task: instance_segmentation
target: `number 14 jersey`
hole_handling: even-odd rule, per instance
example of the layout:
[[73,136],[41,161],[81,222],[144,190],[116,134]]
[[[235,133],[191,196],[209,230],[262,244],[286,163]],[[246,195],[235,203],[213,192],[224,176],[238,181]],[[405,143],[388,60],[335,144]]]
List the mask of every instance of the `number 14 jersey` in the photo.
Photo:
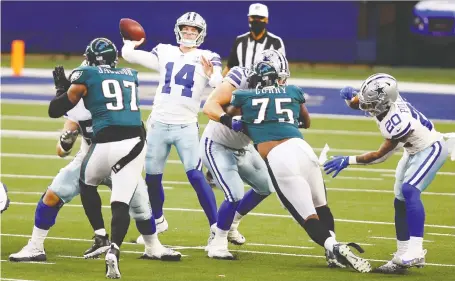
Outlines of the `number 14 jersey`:
[[218,54],[212,52],[207,50],[195,49],[186,53],[182,53],[179,47],[167,44],[158,44],[151,52],[158,60],[158,68],[160,75],[159,82],[154,101],[153,109],[150,119],[169,124],[185,124],[197,122],[198,111],[200,110],[201,96],[209,81],[209,77],[207,77],[201,63],[201,57],[203,56],[214,65],[213,72],[217,71],[221,72],[221,60]]
[[407,134],[411,132],[406,141],[405,149],[411,155],[419,152],[430,146],[435,142],[442,139],[442,134],[435,130],[434,124],[403,98],[399,96],[396,102],[393,103],[386,116],[380,121],[375,119],[384,138],[389,139],[399,139]]

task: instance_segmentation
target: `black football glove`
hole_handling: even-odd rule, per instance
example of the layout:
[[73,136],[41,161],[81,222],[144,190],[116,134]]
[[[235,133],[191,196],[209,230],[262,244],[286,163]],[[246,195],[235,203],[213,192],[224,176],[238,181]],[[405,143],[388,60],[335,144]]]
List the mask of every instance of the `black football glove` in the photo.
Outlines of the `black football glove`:
[[66,92],[69,88],[71,86],[71,82],[67,79],[65,74],[64,67],[62,66],[56,66],[53,72],[54,83],[57,91],[56,92],[56,96],[59,96]]

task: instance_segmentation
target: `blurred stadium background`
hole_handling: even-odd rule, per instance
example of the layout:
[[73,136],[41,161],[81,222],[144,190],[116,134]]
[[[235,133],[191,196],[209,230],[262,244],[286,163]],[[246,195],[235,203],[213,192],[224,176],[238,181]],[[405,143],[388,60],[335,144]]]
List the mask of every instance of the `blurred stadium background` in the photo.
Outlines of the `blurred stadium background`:
[[[47,104],[54,94],[51,70],[56,64],[64,65],[68,71],[80,64],[86,46],[94,37],[109,37],[120,50],[122,43],[118,28],[119,19],[129,17],[144,25],[148,40],[141,49],[150,50],[158,43],[175,44],[174,25],[178,16],[188,11],[197,11],[208,23],[208,34],[202,47],[218,53],[226,60],[236,36],[248,31],[247,13],[249,5],[256,2],[192,2],[129,2],[1,1],[1,181],[9,187],[12,206],[2,217],[1,280],[103,280],[103,262],[78,259],[90,244],[91,232],[78,198],[63,208],[46,244],[48,262],[40,264],[14,264],[6,261],[10,253],[18,251],[26,242],[32,230],[35,205],[55,174],[71,159],[58,159],[54,153],[55,142],[64,121],[47,118]],[[283,39],[291,66],[291,83],[302,86],[308,94],[308,106],[314,121],[311,129],[304,132],[305,137],[318,153],[327,142],[331,147],[331,155],[359,153],[377,148],[382,140],[374,122],[358,112],[349,110],[339,98],[339,88],[348,85],[359,87],[361,80],[376,72],[387,72],[397,77],[402,94],[423,113],[434,121],[437,129],[443,132],[455,132],[455,1],[430,1],[381,2],[363,1],[327,2],[298,2],[276,1],[265,2],[270,12],[268,29]],[[232,262],[214,261],[207,258],[201,249],[207,238],[205,220],[174,150],[165,171],[166,199],[166,215],[171,229],[162,236],[163,243],[177,247],[187,256],[178,264],[159,263],[135,260],[143,247],[126,243],[121,267],[127,280],[212,280],[220,278],[230,280],[385,280],[382,275],[360,275],[348,270],[329,270],[325,268],[323,253],[289,217],[273,196],[260,205],[253,215],[246,217],[240,229],[249,241],[243,247],[231,246],[240,260]],[[341,241],[359,241],[367,249],[365,254],[376,266],[389,259],[395,248],[393,221],[393,193],[394,169],[401,153],[386,163],[369,167],[351,168],[335,180],[327,177],[329,203],[337,219],[337,232]],[[427,210],[427,261],[431,264],[421,270],[413,270],[401,279],[424,280],[453,280],[455,273],[455,234],[454,189],[455,163],[448,160],[424,198]],[[140,95],[144,110],[143,119],[147,119],[157,82],[157,74],[140,67],[128,65],[140,70]],[[14,40],[23,40],[25,44],[25,66],[20,76],[14,76],[11,67],[11,45]],[[110,228],[109,192],[102,188],[106,226]],[[135,239],[138,233],[132,223],[127,239]],[[201,115],[200,122],[202,129],[208,120]],[[221,192],[215,191],[219,203],[222,197]]]

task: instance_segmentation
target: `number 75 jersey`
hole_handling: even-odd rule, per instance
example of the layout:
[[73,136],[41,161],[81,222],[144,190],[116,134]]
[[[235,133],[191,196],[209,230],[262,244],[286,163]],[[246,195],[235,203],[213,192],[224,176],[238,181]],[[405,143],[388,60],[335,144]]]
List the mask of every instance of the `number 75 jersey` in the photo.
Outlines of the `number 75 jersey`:
[[396,102],[393,103],[387,114],[382,121],[376,121],[384,138],[389,139],[399,139],[409,133],[410,133],[409,137],[406,140],[405,149],[411,155],[419,152],[432,145],[433,143],[442,139],[442,134],[435,130],[433,123],[429,120],[420,112],[416,109],[408,102],[406,100],[399,96]]
[[212,63],[214,72],[218,71],[221,72],[221,61],[219,55],[207,50],[195,49],[186,53],[182,53],[179,47],[167,44],[159,44],[150,52],[158,58],[160,78],[154,101],[153,110],[151,116],[151,120],[157,121],[169,124],[181,124],[196,123],[198,114],[200,108],[201,96],[210,79],[205,75],[201,62],[201,57],[203,56]]
[[242,109],[242,120],[247,129],[247,133],[255,144],[276,140],[281,140],[287,138],[304,138],[298,128],[298,121],[300,113],[300,104],[305,103],[304,93],[298,86],[288,85],[290,86],[272,87],[268,87],[261,89],[235,90],[233,93],[231,104]]

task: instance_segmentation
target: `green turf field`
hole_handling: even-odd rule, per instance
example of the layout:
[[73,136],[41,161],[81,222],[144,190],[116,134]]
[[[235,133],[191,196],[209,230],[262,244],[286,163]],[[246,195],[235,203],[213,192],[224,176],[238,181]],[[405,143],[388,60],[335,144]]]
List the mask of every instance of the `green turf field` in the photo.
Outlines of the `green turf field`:
[[[169,230],[160,235],[161,243],[173,246],[185,255],[180,262],[167,262],[138,260],[144,246],[124,243],[120,266],[124,280],[243,280],[403,280],[455,280],[455,258],[452,253],[455,246],[455,224],[454,195],[455,163],[448,160],[423,198],[426,209],[426,234],[424,246],[428,250],[427,259],[428,265],[422,269],[411,269],[406,276],[389,276],[374,274],[361,274],[349,269],[326,269],[323,249],[309,240],[308,236],[280,205],[275,195],[269,197],[242,221],[239,229],[248,241],[244,246],[230,246],[238,259],[233,261],[214,260],[207,258],[203,250],[209,233],[207,222],[192,188],[188,183],[182,165],[175,161],[171,161],[166,165],[164,180],[166,191],[165,214],[169,224]],[[20,250],[27,242],[32,230],[36,203],[60,168],[71,160],[48,157],[54,155],[56,140],[1,137],[1,166],[2,180],[9,188],[12,205],[2,216],[1,272],[3,278],[31,280],[104,280],[104,260],[83,260],[81,255],[91,244],[92,231],[77,197],[60,211],[56,224],[51,230],[45,244],[48,259],[47,263],[13,263],[6,261],[9,254]],[[389,259],[395,250],[393,219],[393,174],[400,155],[396,155],[383,164],[375,166],[348,168],[335,179],[326,177],[329,203],[336,219],[337,240],[344,242],[354,241],[362,244],[366,252],[363,256],[371,260],[374,267]],[[382,141],[373,120],[359,120],[314,119],[312,125],[314,129],[304,132],[306,140],[319,152],[326,142],[332,149],[330,155],[359,153],[363,150],[376,149]],[[2,103],[2,130],[49,131],[58,132],[64,121],[47,118],[47,105]],[[109,192],[102,186],[103,212],[107,229],[110,230]],[[455,132],[455,124],[437,123],[436,127],[443,132]],[[139,234],[132,222],[125,241],[135,240]],[[215,190],[218,204],[222,202],[222,191]],[[169,160],[178,160],[178,156],[173,148]],[[207,124],[207,119],[200,115],[200,124]],[[143,111],[143,119],[147,118],[149,111]]]
[[[339,79],[357,79],[362,80],[375,73],[384,72],[392,75],[400,81],[438,83],[455,84],[455,69],[425,68],[393,67],[387,67],[375,66],[376,67],[363,66],[322,65],[322,64],[311,65],[306,63],[291,63],[290,64],[291,77],[296,78],[316,78]],[[71,56],[65,57],[61,55],[27,55],[25,61],[25,68],[49,68],[53,69],[56,65],[63,65],[66,69],[71,69],[80,64],[83,59],[83,56]],[[9,54],[1,54],[1,67],[10,67],[11,63]],[[119,63],[124,66],[128,66],[136,69],[140,71],[151,71],[139,65],[133,65],[125,62],[120,58]],[[226,61],[223,61],[223,66],[226,66]]]

